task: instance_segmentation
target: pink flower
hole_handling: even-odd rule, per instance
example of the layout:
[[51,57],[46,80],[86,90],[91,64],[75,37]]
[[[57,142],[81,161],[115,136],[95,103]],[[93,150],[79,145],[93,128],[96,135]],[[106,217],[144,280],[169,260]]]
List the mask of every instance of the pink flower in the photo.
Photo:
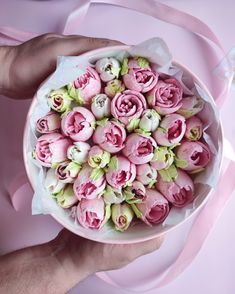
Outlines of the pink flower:
[[102,173],[97,177],[96,178],[93,174],[94,169],[92,169],[89,165],[85,164],[80,171],[76,180],[75,181],[73,186],[75,195],[77,196],[78,200],[80,200],[84,198],[87,199],[92,199],[97,198],[100,193],[105,189],[106,183],[104,175],[104,173]]
[[167,198],[167,200],[177,207],[182,207],[191,202],[194,198],[194,187],[193,182],[186,172],[183,171],[179,169],[177,171],[178,174],[175,180],[171,181],[165,181],[161,178],[163,177],[158,177],[158,180],[156,184],[156,188]]
[[202,130],[203,126],[202,122],[198,117],[194,116],[193,116],[186,120],[186,129],[185,136],[188,140],[192,141],[196,141],[200,139],[202,135]]
[[162,119],[160,126],[153,134],[153,136],[156,141],[159,145],[166,146],[172,146],[179,143],[183,137],[185,133],[186,129],[185,119],[183,116],[176,114],[169,114]]
[[118,60],[112,57],[106,57],[102,58],[97,61],[95,66],[96,70],[100,75],[100,77],[103,82],[107,82],[112,80],[116,78],[118,78],[120,70],[120,64]]
[[121,93],[117,93],[111,102],[111,111],[112,115],[124,124],[127,125],[130,121],[134,119],[138,119],[146,108],[146,101],[144,96],[140,93],[136,91],[130,90],[126,90]]
[[126,158],[122,156],[114,156],[111,160],[108,169],[106,173],[106,179],[109,185],[115,188],[119,188],[123,187],[128,184],[129,184],[134,181],[136,174],[136,166],[132,163]]
[[37,139],[37,141],[35,149],[35,154],[36,158],[42,166],[49,167],[51,167],[52,164],[61,162],[67,159],[67,150],[68,148],[71,144],[71,140],[58,133],[53,133],[51,134],[47,134],[43,135]]
[[[146,197],[146,189],[144,185],[139,181],[137,181],[135,180],[132,184],[132,185],[125,188],[124,191],[125,198],[126,202],[131,204],[134,203],[140,203],[144,201]],[[138,170],[138,165],[137,168]]]
[[87,109],[83,107],[74,107],[73,110],[65,114],[62,119],[61,126],[64,135],[68,136],[75,141],[86,141],[92,136],[94,129],[95,119],[92,113]]
[[146,192],[146,196],[145,201],[141,203],[135,204],[136,209],[133,210],[136,212],[137,217],[140,217],[144,222],[150,226],[152,226],[152,224],[157,224],[161,223],[165,220],[169,213],[170,209],[168,201],[157,191],[152,189],[147,189]]
[[42,117],[37,121],[36,126],[36,130],[41,133],[43,134],[57,132],[55,131],[59,131],[61,123],[61,120],[60,115],[52,111],[51,111],[48,113],[43,117]]
[[75,99],[80,105],[85,104],[90,104],[92,97],[100,93],[101,89],[101,83],[100,78],[96,70],[91,67],[88,67],[86,73],[85,73],[78,78],[72,83],[71,82],[68,86],[68,91],[69,95]]
[[193,116],[200,112],[203,108],[205,103],[200,97],[194,96],[190,96],[182,99],[182,105],[178,111],[177,109],[177,112],[186,118],[192,117]]
[[198,141],[196,142],[192,142],[184,141],[180,146],[176,148],[176,153],[177,159],[176,164],[177,166],[177,161],[180,163],[179,167],[184,170],[195,173],[200,171],[203,170],[210,161],[211,155],[211,153],[207,145],[203,144],[203,143]]
[[154,154],[154,149],[155,149],[157,145],[153,138],[149,136],[141,135],[142,134],[133,133],[127,137],[126,142],[125,148],[123,150],[123,154],[133,163],[138,165],[139,164],[147,163],[148,162],[153,158]]
[[85,228],[89,228],[98,230],[102,228],[102,227],[107,221],[110,217],[110,206],[109,209],[105,205],[104,200],[101,198],[97,199],[94,199],[90,200],[86,199],[82,199],[79,203],[77,207],[77,218],[80,224]]
[[146,94],[149,105],[155,109],[156,111],[162,115],[164,115],[176,112],[182,105],[181,100],[182,100],[183,90],[181,84],[175,78],[171,78],[163,81],[159,81],[156,85],[151,91]]
[[137,177],[136,177],[138,181],[142,183],[144,185],[148,185],[153,186],[151,185],[155,184],[157,176],[157,172],[153,167],[146,163],[145,164],[137,165]]
[[93,139],[94,143],[98,144],[103,149],[111,153],[115,153],[120,151],[120,150],[124,148],[124,142],[126,138],[126,132],[122,125],[114,121],[107,121],[103,123],[105,124],[100,125],[96,128],[94,133],[93,135]]
[[123,79],[125,85],[128,89],[140,92],[145,93],[151,90],[156,84],[158,80],[158,74],[153,71],[150,67],[148,61],[144,58],[140,57],[138,58],[129,60],[128,65],[128,67],[126,71],[126,74],[124,74]]
[[77,164],[74,162],[69,161],[65,161],[61,163],[56,167],[55,173],[57,177],[61,182],[66,183],[73,183],[75,180],[81,167],[81,166]]

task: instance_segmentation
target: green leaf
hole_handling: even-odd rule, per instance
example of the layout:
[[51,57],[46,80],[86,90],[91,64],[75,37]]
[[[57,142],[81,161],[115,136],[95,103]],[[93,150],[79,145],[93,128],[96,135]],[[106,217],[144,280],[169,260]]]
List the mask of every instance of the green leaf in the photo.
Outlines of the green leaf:
[[133,118],[135,119],[131,119],[131,121],[129,123],[126,128],[127,128],[128,132],[131,132],[138,127],[140,120],[141,119]]
[[119,67],[113,67],[111,68],[111,72],[117,79],[119,76],[119,75],[121,68]]
[[104,175],[104,171],[102,169],[98,168],[94,169],[93,169],[90,177],[91,179],[91,180],[95,181],[99,179]]
[[143,215],[140,210],[139,210],[135,204],[131,204],[132,209],[134,212],[137,218],[142,218],[143,216]]
[[144,135],[148,137],[151,136],[151,132],[146,132],[145,130],[141,129],[135,129],[134,132],[139,134]]
[[128,73],[128,58],[124,58],[121,66],[121,75],[124,75]]
[[112,156],[114,157],[111,157],[109,164],[109,168],[112,170],[117,170],[118,168],[118,160],[117,156]]
[[109,119],[108,118],[104,118],[104,119],[97,121],[96,120],[96,125],[104,127],[108,121]]
[[163,169],[158,171],[160,175],[163,180],[163,181],[170,182],[173,180],[175,180],[177,178],[178,174],[177,170],[174,164],[173,164],[167,169]]
[[54,169],[56,169],[59,164],[58,162],[52,162],[51,164],[51,168]]
[[155,179],[151,180],[152,181],[148,184],[148,188],[152,188],[153,186],[157,181],[158,180]]
[[179,159],[180,158],[175,157],[175,158],[174,162],[177,167],[180,168],[184,168],[188,166],[188,165],[187,161]]
[[146,58],[142,57],[138,57],[137,59],[137,63],[141,68],[145,68],[149,67],[149,62]]

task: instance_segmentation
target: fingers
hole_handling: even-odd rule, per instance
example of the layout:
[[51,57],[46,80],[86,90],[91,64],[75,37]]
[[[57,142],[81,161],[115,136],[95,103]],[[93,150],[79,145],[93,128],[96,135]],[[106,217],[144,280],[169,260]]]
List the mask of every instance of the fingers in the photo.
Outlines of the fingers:
[[139,243],[133,244],[131,249],[133,253],[134,256],[133,257],[134,259],[138,257],[143,255],[148,254],[160,248],[164,240],[164,236],[163,235],[154,239],[146,241]]
[[80,36],[67,36],[53,35],[50,37],[43,37],[46,38],[48,43],[53,43],[52,46],[48,47],[48,49],[52,49],[53,46],[53,51],[50,52],[55,56],[64,55],[79,55],[91,50],[112,46],[120,45],[124,44],[118,41],[101,38],[86,37]]

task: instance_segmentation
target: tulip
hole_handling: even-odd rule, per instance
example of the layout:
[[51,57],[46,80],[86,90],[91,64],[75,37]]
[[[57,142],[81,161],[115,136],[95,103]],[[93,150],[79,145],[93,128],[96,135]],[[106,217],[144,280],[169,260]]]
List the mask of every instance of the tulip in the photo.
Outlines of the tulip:
[[192,142],[184,141],[180,146],[176,148],[176,165],[182,169],[191,173],[194,173],[202,171],[208,164],[210,161],[211,157],[211,153],[209,147],[201,142],[197,141],[196,142]]
[[132,163],[126,158],[122,156],[115,156],[111,158],[106,174],[106,179],[109,185],[115,188],[121,188],[127,185],[128,185],[134,181],[136,174],[136,168],[134,164]]
[[103,94],[98,94],[92,99],[91,110],[94,115],[96,118],[97,119],[101,119],[105,117],[109,117],[111,112],[111,102],[107,95]]
[[180,169],[178,169],[177,172],[177,176],[175,180],[167,181],[166,181],[161,177],[159,177],[157,182],[156,184],[156,188],[163,194],[165,198],[175,206],[178,207],[182,207],[193,201],[194,197],[194,187],[193,182],[189,176],[188,177],[187,173]]
[[95,66],[96,70],[100,75],[100,77],[103,82],[107,82],[112,80],[116,78],[118,78],[120,70],[120,64],[118,60],[112,57],[105,57],[101,59],[100,59],[97,61]]
[[104,175],[104,172],[101,170],[92,169],[89,165],[85,164],[80,171],[76,180],[75,181],[73,186],[75,195],[77,196],[78,200],[85,199],[93,199],[98,197],[101,193],[105,189],[106,183]]
[[186,118],[189,118],[195,115],[200,112],[203,108],[205,103],[200,97],[194,96],[190,96],[182,99],[182,105],[178,111],[177,109],[177,113],[178,113]]
[[157,178],[157,171],[150,165],[146,163],[145,164],[137,165],[137,169],[136,174],[137,172],[137,177],[136,177],[138,181],[142,183],[143,185],[147,185],[151,188],[155,183]]
[[110,153],[107,152],[102,149],[98,146],[97,145],[93,145],[90,150],[88,154],[88,164],[93,168],[104,168],[110,161]]
[[92,135],[94,131],[95,119],[92,113],[87,109],[83,107],[74,107],[72,111],[68,112],[63,116],[61,126],[63,133],[65,136],[69,136],[72,140],[77,141],[87,141]]
[[169,213],[170,209],[168,201],[159,192],[153,189],[147,189],[146,192],[146,198],[144,202],[142,203],[132,204],[132,207],[137,217],[142,219],[147,225],[152,226],[152,224],[157,224],[161,223],[165,220]]
[[73,82],[68,85],[68,92],[71,97],[74,98],[75,101],[81,105],[86,104],[90,104],[92,99],[95,95],[99,94],[101,90],[101,83],[100,78],[98,74],[94,68],[90,67],[88,67],[85,73],[79,77]]
[[60,115],[52,111],[51,111],[45,115],[46,116],[40,118],[37,122],[36,125],[36,129],[39,133],[44,134],[51,133],[59,131],[61,124],[61,120]]
[[185,138],[191,141],[197,141],[201,138],[202,134],[203,123],[202,122],[198,117],[194,116],[192,116],[186,120],[186,127]]
[[64,190],[60,191],[62,192],[56,195],[56,200],[59,205],[63,208],[69,208],[76,204],[78,201],[77,197],[75,195],[73,190],[73,186],[71,185],[67,185]]
[[124,144],[126,137],[126,132],[124,128],[120,123],[113,121],[105,121],[99,125],[98,126],[95,130],[94,134],[93,135],[93,139],[94,143],[98,144],[101,148],[108,152],[113,153],[114,153],[118,152],[124,148]]
[[111,216],[111,212],[110,205],[105,205],[104,200],[101,198],[97,198],[95,199],[82,199],[79,203],[77,207],[77,217],[78,221],[83,227],[89,229],[87,228],[98,230],[102,228],[106,223],[110,217]]
[[164,115],[176,112],[182,105],[181,100],[182,100],[183,90],[181,85],[178,80],[177,81],[174,77],[169,79],[158,81],[158,82],[153,89],[149,92],[148,92],[146,96],[148,101],[148,104],[156,110],[159,114]]
[[157,144],[164,146],[173,146],[178,144],[182,139],[185,133],[186,129],[185,119],[183,116],[176,114],[169,114],[163,118],[160,124],[160,126],[153,134],[154,139],[156,140]]
[[86,162],[88,158],[88,153],[90,149],[90,145],[88,143],[84,142],[74,142],[73,145],[69,146],[67,151],[67,155],[68,159],[69,159],[78,164],[82,164]]
[[39,163],[43,166],[47,167],[51,167],[54,163],[55,164],[59,163],[67,159],[67,150],[68,148],[71,144],[71,140],[66,138],[62,135],[58,133],[52,133],[50,134],[45,134],[38,138],[37,141],[35,149],[35,157]]
[[150,163],[153,168],[157,170],[167,169],[171,166],[174,161],[174,154],[170,148],[164,147],[157,147],[154,152],[154,155]]
[[154,149],[155,149],[157,145],[153,138],[149,136],[146,136],[141,134],[133,133],[127,137],[126,142],[125,148],[123,150],[123,154],[133,163],[139,165],[139,164],[143,164],[148,162],[153,158],[154,154]]
[[126,203],[122,203],[124,204],[113,204],[111,208],[111,212],[112,220],[115,225],[115,229],[122,232],[128,229],[134,216],[134,213],[130,205]]

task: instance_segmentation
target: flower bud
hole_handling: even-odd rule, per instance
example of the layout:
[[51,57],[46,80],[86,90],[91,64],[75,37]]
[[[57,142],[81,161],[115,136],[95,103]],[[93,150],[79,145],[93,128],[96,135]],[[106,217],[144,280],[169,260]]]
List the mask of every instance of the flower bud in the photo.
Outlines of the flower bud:
[[122,203],[124,204],[113,204],[111,208],[111,213],[112,221],[113,221],[115,225],[115,229],[122,232],[128,229],[129,226],[134,216],[134,214],[130,205],[126,203]]

